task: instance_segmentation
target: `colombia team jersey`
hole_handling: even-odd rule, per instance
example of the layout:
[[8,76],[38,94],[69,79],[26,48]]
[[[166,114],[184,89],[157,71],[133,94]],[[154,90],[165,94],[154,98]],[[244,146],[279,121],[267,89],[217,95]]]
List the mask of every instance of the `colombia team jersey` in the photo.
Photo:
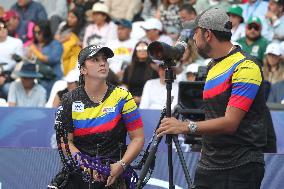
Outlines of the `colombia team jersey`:
[[203,93],[205,118],[207,120],[224,117],[228,106],[231,106],[242,110],[247,113],[241,121],[237,130],[232,134],[207,135],[203,135],[202,140],[202,151],[201,158],[198,165],[201,168],[211,170],[221,170],[234,168],[251,162],[263,163],[264,161],[261,149],[266,143],[266,125],[268,122],[264,112],[269,112],[264,99],[264,86],[262,83],[262,73],[259,63],[255,62],[253,57],[247,55],[238,47],[226,56],[219,59],[212,60],[208,66],[208,73],[205,84]]
[[131,94],[127,91],[119,87],[115,87],[112,91],[107,91],[110,93],[106,97],[101,103],[94,106],[89,107],[81,101],[76,101],[72,103],[72,117],[74,128],[74,136],[79,136],[100,133],[106,132],[111,130],[118,125],[118,124],[121,119],[128,132],[129,131],[132,131],[142,127],[142,121],[135,102]]
[[[82,152],[91,155],[96,155],[96,152],[99,152],[99,155],[110,157],[114,159],[119,159],[120,150],[119,148],[120,144],[126,145],[126,137],[127,131],[133,131],[142,127],[143,125],[137,106],[131,94],[127,90],[108,84],[108,89],[101,103],[95,103],[90,100],[83,87],[79,87],[73,91],[64,95],[62,102],[63,114],[62,119],[63,126],[69,130],[74,136],[73,141],[76,147]],[[100,145],[99,150],[95,147]]]
[[244,55],[240,52],[237,52],[219,62],[210,69],[207,76],[205,87],[204,86],[203,99],[206,100],[211,99],[231,89],[231,95],[229,99],[228,106],[232,106],[243,110],[247,112],[249,109],[258,91],[262,81],[261,71],[258,65],[254,62],[252,60],[246,59]]

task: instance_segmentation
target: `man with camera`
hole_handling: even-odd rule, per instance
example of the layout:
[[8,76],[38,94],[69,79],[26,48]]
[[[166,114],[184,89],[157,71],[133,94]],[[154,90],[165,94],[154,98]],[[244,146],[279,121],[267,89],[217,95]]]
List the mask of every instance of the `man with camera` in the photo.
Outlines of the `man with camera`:
[[263,79],[260,64],[250,56],[246,54],[237,46],[235,46],[230,42],[232,25],[226,12],[217,8],[212,8],[203,12],[193,21],[189,25],[190,28],[195,30],[193,39],[199,54],[206,58],[213,58],[208,67],[208,71],[203,93],[205,121],[180,121],[172,117],[163,119],[157,132],[158,137],[168,134],[199,134],[203,136],[201,157],[197,167],[195,178],[195,184],[197,189],[237,189],[241,188],[252,189],[256,189],[260,187],[264,174],[264,160],[262,149],[266,144],[266,136],[269,111],[266,105],[263,92]]

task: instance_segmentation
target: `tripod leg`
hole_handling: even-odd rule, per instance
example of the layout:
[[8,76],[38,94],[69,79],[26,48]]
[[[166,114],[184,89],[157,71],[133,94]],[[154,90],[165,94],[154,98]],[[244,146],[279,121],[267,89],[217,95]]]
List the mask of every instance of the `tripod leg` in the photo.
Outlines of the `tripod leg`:
[[173,170],[172,155],[172,137],[171,135],[167,135],[166,137],[166,141],[168,146],[168,163],[169,179],[169,189],[175,189],[175,186],[173,180]]
[[136,189],[141,189],[143,186],[143,182],[146,176],[151,165],[156,158],[156,154],[158,147],[158,146],[162,139],[162,137],[158,138],[156,137],[153,142],[153,145],[150,150],[144,166],[140,173],[140,175],[137,185]]
[[188,185],[188,188],[192,189],[193,187],[194,189],[193,183],[192,185],[192,180],[191,180],[189,172],[187,168],[185,160],[180,146],[179,143],[177,136],[172,136],[172,138],[175,144],[177,151],[181,164],[185,177],[186,181]]

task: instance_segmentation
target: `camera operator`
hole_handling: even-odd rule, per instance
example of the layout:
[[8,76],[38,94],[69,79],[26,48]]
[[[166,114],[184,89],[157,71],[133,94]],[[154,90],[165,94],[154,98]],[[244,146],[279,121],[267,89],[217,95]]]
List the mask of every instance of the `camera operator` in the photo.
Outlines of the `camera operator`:
[[265,102],[263,91],[263,79],[260,64],[250,56],[246,54],[237,46],[235,46],[230,42],[232,25],[226,12],[217,8],[212,8],[203,12],[193,21],[188,25],[195,30],[193,38],[199,54],[205,58],[213,58],[208,67],[208,72],[203,93],[205,117],[205,121],[180,121],[172,117],[163,119],[157,132],[158,137],[168,134],[200,134],[203,136],[201,158],[198,164],[195,177],[195,184],[197,189],[211,189],[215,188],[222,189],[237,189],[241,188],[252,189],[256,189],[260,187],[264,174],[264,158],[262,149],[266,144],[267,123],[271,124],[269,121],[270,114]]

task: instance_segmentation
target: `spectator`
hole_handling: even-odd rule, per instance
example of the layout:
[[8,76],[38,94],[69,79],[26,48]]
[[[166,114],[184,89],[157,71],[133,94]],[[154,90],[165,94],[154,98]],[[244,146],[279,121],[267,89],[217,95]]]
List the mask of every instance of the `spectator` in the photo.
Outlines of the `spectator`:
[[268,5],[268,3],[262,0],[247,0],[249,1],[245,3],[240,5],[243,10],[243,17],[245,22],[247,22],[248,21],[251,16],[252,18],[252,16],[261,18],[261,20],[264,20],[264,13],[268,12],[267,11]]
[[24,43],[25,41],[25,46],[26,46],[31,43],[32,40],[33,42],[33,30],[34,24],[31,20],[27,22],[25,28],[21,27],[21,22],[22,22],[17,12],[13,10],[11,10],[4,13],[3,19],[6,23],[8,31],[9,36],[21,39]]
[[232,22],[232,31],[231,29],[232,34],[231,41],[236,41],[241,38],[245,36],[245,24],[243,23],[244,21],[242,14],[243,11],[241,7],[237,5],[233,5],[228,9],[227,13],[228,13],[230,17],[230,21]]
[[0,18],[2,18],[5,12],[5,11],[4,7],[0,5]]
[[271,103],[275,103],[284,104],[284,80],[277,82],[273,84],[272,84],[269,95],[267,102]]
[[94,23],[89,25],[86,29],[84,37],[83,46],[84,47],[91,45],[104,45],[110,41],[113,40],[117,39],[117,28],[115,24],[111,21],[111,18],[109,12],[109,8],[105,5],[104,4],[99,2],[99,3],[94,4],[92,9],[93,13],[93,18]]
[[198,14],[199,14],[203,11],[209,8],[216,7],[220,8],[224,10],[228,10],[228,9],[230,5],[227,0],[221,0],[223,1],[219,0],[196,0],[195,4],[194,5],[195,9],[197,13]]
[[47,13],[47,15],[49,19],[53,16],[57,16],[61,18],[63,21],[67,16],[68,10],[67,1],[65,0],[33,0],[42,4],[45,9]]
[[48,18],[50,21],[51,30],[54,35],[57,30],[59,25],[62,21],[66,19],[68,11],[67,1],[65,0],[34,0],[41,3],[47,12]]
[[[139,108],[144,109],[157,109],[162,110],[166,105],[166,98],[167,90],[166,92],[165,73],[165,68],[163,65],[159,65],[159,71],[158,69],[159,78],[157,79],[152,79],[147,81],[143,89],[143,91]],[[178,93],[178,84],[174,82],[173,84],[172,82],[172,91],[173,101],[171,105],[172,109],[177,103]]]
[[[70,4],[69,2],[69,10],[74,9],[74,8],[79,6],[80,7],[84,7],[86,3],[86,1],[84,0],[69,0]],[[99,0],[96,0],[97,3]]]
[[67,83],[67,88],[66,88],[63,90],[58,91],[54,98],[52,107],[57,108],[61,103],[63,95],[68,92],[72,91],[78,87],[78,86],[80,71],[76,69],[72,70],[71,70],[64,79]]
[[264,55],[268,42],[261,34],[262,26],[261,20],[257,17],[251,17],[248,21],[246,27],[246,36],[236,41],[241,45],[243,51],[251,55],[256,57],[260,62],[263,62]]
[[141,41],[136,44],[132,57],[132,59],[130,65],[126,68],[124,73],[122,83],[126,85],[129,91],[133,96],[135,102],[139,105],[141,98],[143,88],[147,80],[151,79],[156,78],[158,77],[157,72],[152,69],[151,65],[151,61],[147,52],[148,43]]
[[161,2],[161,0],[145,0],[143,4],[143,7],[142,11],[141,16],[144,20],[148,20],[147,19],[155,17],[156,14],[159,6]]
[[[23,35],[27,35],[26,31],[30,22],[37,22],[41,20],[47,20],[47,15],[45,10],[43,6],[39,3],[32,0],[17,0],[17,4],[16,2],[11,8],[11,10],[13,10],[17,12],[19,14],[20,22],[19,28],[17,30],[19,34]],[[23,42],[26,42],[27,38],[26,40],[25,38]]]
[[118,19],[123,19],[132,20],[135,14],[137,14],[141,9],[141,4],[142,6],[141,0],[105,0],[104,4],[105,3],[109,10],[109,13],[113,18]]
[[[183,24],[187,22],[191,22],[190,21],[195,19],[197,15],[196,16],[196,12],[192,5],[188,4],[184,4],[180,9],[179,13],[181,20]],[[193,36],[193,34],[192,30],[185,28],[181,31],[180,35],[187,36],[188,36],[191,40]]]
[[62,43],[64,51],[63,52],[62,58],[63,68],[63,73],[65,77],[68,73],[68,72],[72,70],[76,67],[77,63],[77,58],[81,49],[81,42],[83,38],[84,29],[85,23],[84,16],[84,12],[83,8],[79,7],[75,7],[75,8],[69,11],[67,20],[60,24],[60,28],[59,26],[57,33],[56,31],[55,39],[56,39]]
[[243,10],[243,14],[244,22],[247,23],[250,17],[259,17],[262,23],[262,36],[263,36],[268,39],[270,38],[269,36],[271,35],[268,26],[268,24],[265,18],[265,13],[267,12],[268,6],[268,2],[261,0],[247,0],[249,1],[245,3],[240,5]]
[[24,21],[29,21],[34,20],[32,21],[37,22],[40,20],[47,20],[47,16],[45,8],[39,3],[32,0],[17,0],[17,4],[16,2],[11,8],[13,10],[14,10],[20,15],[20,19]]
[[181,20],[179,14],[180,8],[183,3],[183,0],[163,0],[162,3],[157,12],[156,18],[160,19],[162,23],[164,29],[167,34],[171,33],[171,30],[175,29],[176,33],[179,33],[181,29]]
[[191,63],[193,64],[189,64],[186,68],[186,80],[189,81],[196,81],[197,77],[196,79],[198,73],[198,69],[200,65],[196,63]]
[[17,80],[12,83],[10,88],[9,91],[8,98],[8,102],[9,106],[15,106],[34,107],[43,107],[45,106],[46,98],[46,92],[44,88],[39,84],[35,82],[35,78],[39,78],[42,76],[40,73],[36,72],[36,65],[32,63],[28,62],[25,62],[22,66],[21,70],[15,73],[16,75],[20,77],[20,80]]
[[45,88],[47,92],[47,96],[49,96],[50,91],[55,81],[61,79],[63,75],[61,68],[61,60],[63,51],[63,47],[59,41],[53,39],[53,36],[51,32],[50,26],[48,21],[41,21],[35,25],[34,30],[35,39],[33,43],[27,49],[28,53],[27,57],[31,59],[36,58],[39,65],[39,70],[43,77],[39,81],[41,85]]
[[145,30],[146,34],[146,37],[142,40],[144,40],[149,44],[154,41],[158,41],[166,43],[170,45],[173,45],[173,41],[172,40],[169,36],[162,34],[163,28],[162,24],[158,19],[154,18],[149,18],[151,19],[146,20],[144,24],[141,27]]
[[7,98],[9,87],[12,80],[11,75],[11,74],[15,67],[16,63],[14,56],[23,56],[23,44],[21,40],[13,37],[8,36],[8,32],[7,27],[4,21],[0,20],[0,63],[5,63],[5,65],[2,65],[3,69],[1,72],[2,74],[1,78],[2,81],[0,85],[0,92],[4,96],[2,97]]
[[182,23],[190,21],[195,19],[196,17],[196,11],[192,5],[188,4],[185,4],[181,6],[179,13],[180,18],[182,22]]
[[3,70],[4,68],[4,71],[12,72],[16,64],[16,62],[13,58],[13,55],[23,56],[23,45],[22,41],[13,37],[8,36],[8,33],[7,26],[4,21],[1,21],[0,19],[0,62],[3,63],[7,63],[7,65],[4,65]]
[[268,20],[269,23],[268,23],[270,30],[269,30],[271,35],[269,39],[269,40],[273,40],[275,42],[279,42],[284,41],[284,14],[283,16],[284,8],[284,0],[270,0],[268,5],[268,9],[266,14],[265,16]]
[[75,9],[73,8],[78,7],[82,7],[84,9],[85,13],[85,18],[87,22],[88,23],[92,23],[93,21],[93,13],[92,8],[95,3],[100,2],[100,0],[73,0],[71,3],[70,1],[69,10]]
[[[7,64],[8,63],[1,63],[0,61],[0,99],[1,101],[5,100],[6,102],[5,98],[6,100],[7,96],[6,94],[5,96],[2,90],[4,85],[6,81],[7,76],[6,75],[3,70],[3,66]],[[0,105],[1,107],[1,102]]]
[[116,21],[117,27],[117,33],[118,39],[111,41],[107,45],[107,47],[111,48],[114,53],[114,57],[108,60],[110,64],[110,68],[121,80],[123,73],[124,69],[130,64],[132,55],[136,44],[137,40],[131,38],[130,36],[132,29],[132,24],[130,21],[123,19]]
[[281,55],[280,48],[279,44],[275,43],[272,43],[268,45],[266,50],[265,55],[263,70],[264,79],[273,84],[282,80],[284,80],[284,64],[282,60],[281,59]]

